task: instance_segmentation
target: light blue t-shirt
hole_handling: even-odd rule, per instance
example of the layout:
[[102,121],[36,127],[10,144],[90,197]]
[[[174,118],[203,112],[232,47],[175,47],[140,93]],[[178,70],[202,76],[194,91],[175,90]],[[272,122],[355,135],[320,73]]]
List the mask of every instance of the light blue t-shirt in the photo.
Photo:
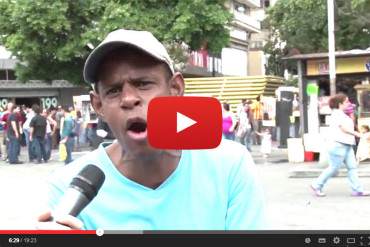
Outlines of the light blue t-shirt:
[[101,168],[106,177],[103,185],[97,195],[77,217],[83,221],[85,229],[126,230],[248,230],[265,229],[263,194],[257,178],[255,166],[250,154],[244,146],[232,141],[223,140],[218,148],[207,150],[184,150],[177,168],[158,188],[152,189],[139,184],[127,178],[117,170],[111,161],[102,145],[96,150],[66,166],[59,169],[51,176],[51,180],[49,203],[52,208],[58,201],[75,175],[85,166],[89,164],[94,164]]

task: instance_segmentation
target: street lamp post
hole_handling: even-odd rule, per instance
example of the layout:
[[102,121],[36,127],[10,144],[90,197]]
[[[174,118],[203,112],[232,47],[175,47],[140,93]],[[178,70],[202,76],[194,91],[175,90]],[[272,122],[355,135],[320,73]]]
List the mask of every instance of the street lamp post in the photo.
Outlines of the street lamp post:
[[336,72],[335,51],[335,43],[334,22],[334,1],[336,0],[327,0],[328,21],[328,40],[329,50],[329,66],[330,86],[330,94],[331,96],[335,94],[336,92]]

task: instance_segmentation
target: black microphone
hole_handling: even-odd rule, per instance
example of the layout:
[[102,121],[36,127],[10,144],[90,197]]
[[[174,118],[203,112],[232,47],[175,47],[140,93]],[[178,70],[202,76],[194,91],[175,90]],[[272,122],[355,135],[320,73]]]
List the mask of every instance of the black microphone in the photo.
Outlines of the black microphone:
[[105,176],[102,170],[95,165],[89,164],[80,171],[77,176],[73,178],[68,188],[64,194],[56,207],[52,212],[52,217],[54,220],[66,215],[71,215],[75,217],[90,203],[97,194],[99,190],[104,182]]

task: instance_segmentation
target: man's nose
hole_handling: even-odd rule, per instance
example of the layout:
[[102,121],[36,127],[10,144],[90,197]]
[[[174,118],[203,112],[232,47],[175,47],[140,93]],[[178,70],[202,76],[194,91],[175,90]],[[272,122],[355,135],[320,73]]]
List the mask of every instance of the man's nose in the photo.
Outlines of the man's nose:
[[123,108],[130,109],[136,106],[140,105],[141,99],[136,88],[128,83],[124,83],[124,84],[122,87],[121,99],[120,106]]

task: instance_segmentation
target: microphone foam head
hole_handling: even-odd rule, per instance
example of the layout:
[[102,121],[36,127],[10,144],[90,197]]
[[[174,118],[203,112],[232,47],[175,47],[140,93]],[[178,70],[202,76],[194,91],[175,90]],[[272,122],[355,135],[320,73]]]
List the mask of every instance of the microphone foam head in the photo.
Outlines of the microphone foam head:
[[80,171],[76,177],[74,177],[70,185],[70,187],[72,187],[80,191],[90,200],[92,200],[97,194],[99,190],[104,182],[105,178],[105,175],[101,169],[94,165],[90,164],[86,166]]

